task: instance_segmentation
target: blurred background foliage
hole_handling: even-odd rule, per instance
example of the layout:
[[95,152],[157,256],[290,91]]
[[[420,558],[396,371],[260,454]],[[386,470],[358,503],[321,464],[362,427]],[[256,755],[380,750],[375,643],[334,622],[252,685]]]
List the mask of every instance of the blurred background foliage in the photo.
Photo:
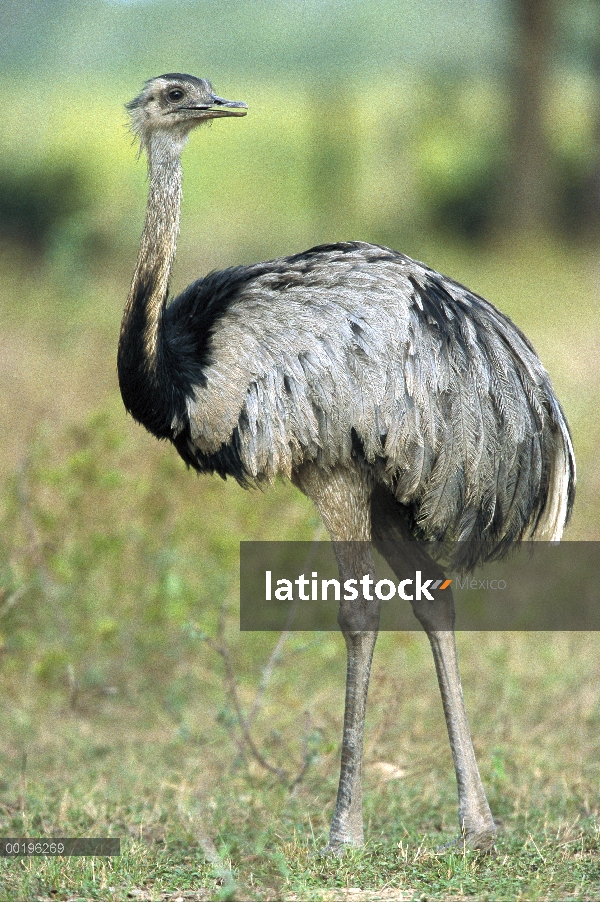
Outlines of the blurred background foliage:
[[[199,222],[187,227],[194,235],[208,234],[214,218],[227,223],[227,238],[248,253],[270,253],[296,246],[295,241],[352,234],[397,244],[425,232],[480,241],[516,227],[537,225],[578,241],[596,231],[600,188],[597,140],[599,129],[600,12],[597,0],[473,0],[453,3],[340,0],[241,0],[216,4],[207,0],[158,0],[154,2],[2,0],[3,144],[0,171],[0,234],[36,254],[67,246],[84,260],[131,252],[142,196],[118,111],[146,77],[164,71],[189,71],[213,78],[220,91],[247,99],[251,114],[241,127],[218,129],[219,134],[186,160],[186,194]],[[259,215],[270,237],[256,246],[256,229],[247,228]]]
[[[196,0],[0,0],[0,242],[0,665],[4,698],[0,748],[9,761],[20,762],[23,748],[44,747],[61,717],[106,718],[106,744],[130,731],[135,712],[150,711],[165,735],[204,737],[216,762],[224,753],[222,730],[227,718],[219,662],[191,636],[189,625],[213,631],[223,602],[245,702],[274,637],[241,637],[236,633],[238,539],[310,538],[317,529],[313,509],[288,485],[259,497],[213,478],[196,482],[169,447],[158,444],[124,416],[114,364],[120,321],[143,220],[146,189],[144,162],[136,160],[123,109],[147,77],[174,70],[209,77],[221,95],[249,103],[245,120],[219,122],[193,136],[184,156],[184,209],[174,291],[213,268],[291,253],[324,241],[359,239],[391,245],[451,275],[497,303],[531,337],[553,379],[573,429],[579,466],[578,500],[569,538],[600,539],[597,399],[599,388],[598,231],[600,212],[600,0]],[[335,685],[341,717],[342,645],[338,636],[293,638],[293,665],[275,684],[288,709],[270,707],[264,734],[279,722],[278,755],[300,740],[294,721],[307,704],[329,744],[329,769],[335,780],[339,717],[331,726],[331,686]],[[415,696],[421,689],[419,640],[414,635],[381,640],[381,673],[388,705],[400,692],[402,663],[415,667]],[[568,664],[573,681],[584,668],[592,686],[600,656],[578,659],[576,642],[554,661],[555,676]],[[480,699],[483,732],[496,702]],[[433,678],[421,708],[439,706]],[[589,689],[586,705],[596,712],[599,698]],[[318,643],[318,656],[297,653]],[[472,665],[475,680],[489,681]],[[0,792],[12,793],[10,778]]]

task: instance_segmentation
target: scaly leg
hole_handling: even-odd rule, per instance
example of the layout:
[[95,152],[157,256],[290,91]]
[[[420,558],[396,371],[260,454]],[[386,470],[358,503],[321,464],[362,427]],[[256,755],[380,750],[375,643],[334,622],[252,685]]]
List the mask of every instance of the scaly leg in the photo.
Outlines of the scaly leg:
[[[338,619],[347,646],[347,674],[340,779],[327,852],[340,855],[345,846],[361,846],[364,842],[362,811],[362,765],[364,726],[370,671],[379,620],[379,601],[374,597],[370,600],[362,596],[361,585],[358,581],[359,597],[354,601],[341,601]],[[366,574],[375,577],[370,541],[370,495],[372,487],[369,475],[361,469],[338,469],[329,474],[306,464],[294,477],[294,481],[315,504],[334,543],[341,585],[348,579],[360,580]]]
[[[449,588],[442,592],[436,591],[433,602],[425,598],[412,601],[413,611],[426,632],[432,649],[455,768],[458,790],[459,821],[462,840],[473,849],[489,850],[493,847],[496,830],[478,769],[469,729],[459,673],[454,631],[455,613],[453,597]],[[372,524],[374,544],[383,555],[399,578],[404,578],[407,569],[420,569],[435,579],[444,578],[441,569],[410,536],[405,511],[386,490],[376,487],[372,502]]]
[[[415,614],[425,628],[432,648],[454,763],[458,788],[458,805],[459,821],[462,837],[468,846],[474,849],[489,850],[494,846],[496,830],[478,769],[469,729],[459,673],[454,628],[440,630],[429,627],[429,616],[422,617],[414,605]],[[454,618],[454,604],[448,588],[444,593],[450,596],[448,601]],[[432,621],[439,619],[436,613]]]

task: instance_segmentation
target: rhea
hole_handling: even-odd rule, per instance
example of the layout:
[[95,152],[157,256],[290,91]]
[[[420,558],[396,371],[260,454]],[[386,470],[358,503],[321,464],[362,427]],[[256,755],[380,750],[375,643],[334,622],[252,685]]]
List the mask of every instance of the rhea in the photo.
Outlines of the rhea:
[[[407,550],[416,538],[432,573],[441,572],[442,562],[467,571],[487,560],[501,556],[526,537],[560,538],[574,498],[575,464],[568,426],[547,374],[525,335],[489,302],[454,281],[393,250],[360,242],[331,244],[268,262],[234,267],[202,277],[169,302],[167,289],[179,231],[182,175],[180,154],[192,129],[213,119],[246,115],[247,104],[218,97],[207,80],[176,73],[150,79],[128,108],[133,130],[148,158],[149,196],[139,255],[123,318],[118,353],[118,375],[123,401],[129,413],[159,439],[169,439],[187,464],[200,472],[230,476],[246,487],[270,483],[279,473],[313,501],[334,543],[341,581],[374,573],[373,545],[379,548],[400,577]],[[411,604],[431,643],[456,774],[460,833],[467,846],[484,850],[492,848],[496,830],[477,766],[466,715],[457,662],[452,594],[447,590]],[[347,676],[339,785],[327,848],[333,853],[363,843],[362,798],[362,748],[369,676],[379,619],[378,602],[363,596],[340,604],[338,619],[347,647]]]

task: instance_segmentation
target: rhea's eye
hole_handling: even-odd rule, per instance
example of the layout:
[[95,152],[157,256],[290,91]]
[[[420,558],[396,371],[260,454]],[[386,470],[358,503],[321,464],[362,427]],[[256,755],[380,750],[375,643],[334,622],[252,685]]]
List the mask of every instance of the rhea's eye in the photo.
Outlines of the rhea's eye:
[[182,100],[184,96],[183,90],[175,88],[168,92],[168,99],[173,102],[178,102]]

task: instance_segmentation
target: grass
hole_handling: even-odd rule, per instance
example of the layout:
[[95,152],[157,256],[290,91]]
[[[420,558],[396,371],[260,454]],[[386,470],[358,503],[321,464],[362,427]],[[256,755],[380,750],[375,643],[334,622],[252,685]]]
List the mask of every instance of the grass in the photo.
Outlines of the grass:
[[[114,859],[25,859],[0,861],[0,900],[135,899],[592,899],[600,897],[598,790],[600,782],[600,641],[595,634],[460,634],[463,682],[478,759],[499,832],[497,857],[435,849],[456,834],[456,788],[431,656],[422,634],[381,635],[375,655],[365,747],[365,848],[339,860],[321,858],[336,791],[343,698],[343,641],[336,634],[295,634],[286,640],[260,701],[251,733],[260,751],[273,766],[306,775],[292,788],[259,766],[242,744],[223,660],[202,637],[223,634],[242,711],[251,711],[278,636],[240,634],[237,628],[237,552],[239,539],[311,539],[319,527],[312,508],[291,486],[278,483],[267,493],[250,494],[217,479],[195,480],[169,448],[154,441],[124,416],[116,385],[114,357],[126,271],[71,280],[64,270],[27,268],[6,256],[0,293],[15,302],[3,308],[0,365],[0,418],[4,426],[0,459],[0,689],[0,835],[114,835],[122,839],[122,855]],[[579,495],[569,538],[598,539],[598,368],[595,344],[599,324],[593,255],[544,242],[490,248],[476,257],[455,246],[406,249],[492,298],[524,328],[539,349],[570,418],[579,462]],[[176,281],[186,282],[195,274],[184,252]]]
[[[463,676],[480,765],[500,831],[495,859],[457,849],[440,855],[437,846],[455,835],[455,788],[428,648],[419,633],[406,637],[382,637],[375,662],[366,748],[365,801],[366,847],[340,860],[320,858],[335,793],[342,697],[342,661],[330,662],[292,645],[285,650],[277,687],[268,693],[256,727],[256,738],[272,760],[298,763],[297,732],[311,733],[316,755],[312,766],[294,791],[240,757],[227,732],[222,711],[208,704],[199,691],[208,670],[219,666],[199,650],[185,668],[196,683],[186,697],[187,711],[169,705],[176,680],[167,676],[156,690],[83,697],[75,705],[67,689],[37,694],[37,706],[21,713],[21,741],[9,743],[3,730],[4,776],[0,798],[3,835],[120,835],[123,853],[118,859],[25,859],[2,863],[0,882],[6,899],[122,899],[137,891],[154,900],[190,891],[194,898],[345,898],[343,890],[400,891],[395,898],[559,899],[597,897],[600,887],[600,841],[597,816],[600,703],[597,637],[565,634],[460,637]],[[288,711],[300,684],[311,705],[301,704],[295,718]],[[247,647],[233,653],[240,676]],[[15,697],[4,708],[15,726]],[[242,689],[252,698],[248,667]],[[254,664],[262,657],[255,647]]]

